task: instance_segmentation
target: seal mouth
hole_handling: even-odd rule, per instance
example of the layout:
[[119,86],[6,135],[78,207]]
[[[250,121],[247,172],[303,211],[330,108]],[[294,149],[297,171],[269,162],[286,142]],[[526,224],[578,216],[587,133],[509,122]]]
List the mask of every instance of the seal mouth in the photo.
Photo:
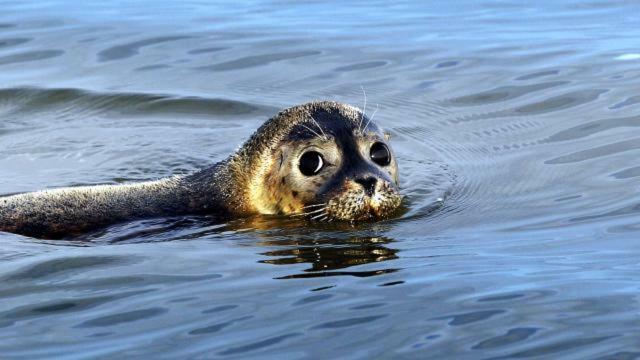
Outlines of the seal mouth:
[[376,191],[372,194],[362,191],[347,191],[332,197],[327,201],[309,205],[302,208],[303,212],[295,215],[307,218],[314,221],[324,221],[328,222],[335,221],[374,221],[393,217],[393,216],[399,208],[404,197],[394,188],[390,187],[386,187]]

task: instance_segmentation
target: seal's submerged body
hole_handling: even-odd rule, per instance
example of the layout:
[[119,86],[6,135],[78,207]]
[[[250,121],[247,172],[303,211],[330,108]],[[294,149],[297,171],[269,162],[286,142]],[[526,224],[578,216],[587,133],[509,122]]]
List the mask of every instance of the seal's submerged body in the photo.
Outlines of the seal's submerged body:
[[36,237],[57,238],[75,235],[112,224],[136,219],[189,214],[208,214],[231,215],[266,214],[300,215],[318,221],[379,219],[391,216],[400,205],[397,163],[381,129],[356,108],[335,102],[313,102],[284,110],[263,124],[239,150],[224,161],[190,175],[153,181],[121,185],[104,185],[67,188],[0,197],[0,230]]

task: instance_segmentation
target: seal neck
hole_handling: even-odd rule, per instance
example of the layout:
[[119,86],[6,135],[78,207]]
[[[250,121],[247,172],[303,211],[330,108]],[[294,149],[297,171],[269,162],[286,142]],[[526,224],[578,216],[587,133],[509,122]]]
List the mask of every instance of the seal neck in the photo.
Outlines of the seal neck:
[[246,212],[247,203],[245,200],[245,191],[241,185],[243,179],[233,169],[228,159],[219,163],[186,176],[180,180],[180,186],[188,190],[188,199],[187,203],[188,211],[193,213],[210,214],[234,214]]

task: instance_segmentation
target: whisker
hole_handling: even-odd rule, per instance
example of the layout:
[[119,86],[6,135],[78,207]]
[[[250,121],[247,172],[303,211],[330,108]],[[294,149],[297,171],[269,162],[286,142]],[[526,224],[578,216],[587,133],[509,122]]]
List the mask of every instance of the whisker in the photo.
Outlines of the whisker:
[[325,208],[320,208],[322,209],[317,209],[312,211],[291,215],[297,217],[310,215],[325,211]]
[[375,116],[377,112],[379,107],[377,103],[376,105],[376,108],[374,112],[363,129],[363,131],[367,128]]
[[324,213],[317,215],[313,217],[310,218],[313,220],[314,220],[324,216],[328,216]]
[[[296,214],[292,214],[291,217],[303,217],[305,216],[317,214],[326,211],[326,205],[322,203],[318,204],[314,204],[306,206],[302,208],[304,212]],[[320,208],[316,207],[320,206]],[[310,211],[305,211],[308,210]]]
[[367,102],[366,92],[363,86],[361,86],[361,89],[363,93],[364,98],[364,102],[363,109],[361,115],[360,122],[358,128],[358,129],[362,131],[361,125],[362,127],[363,118],[366,112],[366,108]]
[[305,206],[302,208],[307,208],[320,206],[324,206],[326,204],[322,203],[318,203],[320,204],[313,204]]
[[323,137],[321,135],[312,129],[303,124],[299,124],[303,127],[310,131],[314,134],[319,137]]
[[318,128],[324,136],[324,137],[328,139],[327,135],[326,134],[321,127],[318,122],[314,119],[312,115],[309,115],[311,120]]

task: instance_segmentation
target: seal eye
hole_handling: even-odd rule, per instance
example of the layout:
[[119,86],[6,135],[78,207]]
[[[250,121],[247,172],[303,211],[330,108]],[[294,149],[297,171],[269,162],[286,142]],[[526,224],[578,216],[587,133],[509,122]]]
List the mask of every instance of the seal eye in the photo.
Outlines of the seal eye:
[[390,152],[388,148],[385,144],[380,142],[376,142],[371,146],[370,153],[370,157],[372,161],[381,166],[388,166],[391,162],[391,156]]
[[310,151],[305,153],[300,157],[299,162],[299,169],[302,174],[306,176],[312,176],[318,174],[324,165],[324,160],[321,154],[315,151]]

